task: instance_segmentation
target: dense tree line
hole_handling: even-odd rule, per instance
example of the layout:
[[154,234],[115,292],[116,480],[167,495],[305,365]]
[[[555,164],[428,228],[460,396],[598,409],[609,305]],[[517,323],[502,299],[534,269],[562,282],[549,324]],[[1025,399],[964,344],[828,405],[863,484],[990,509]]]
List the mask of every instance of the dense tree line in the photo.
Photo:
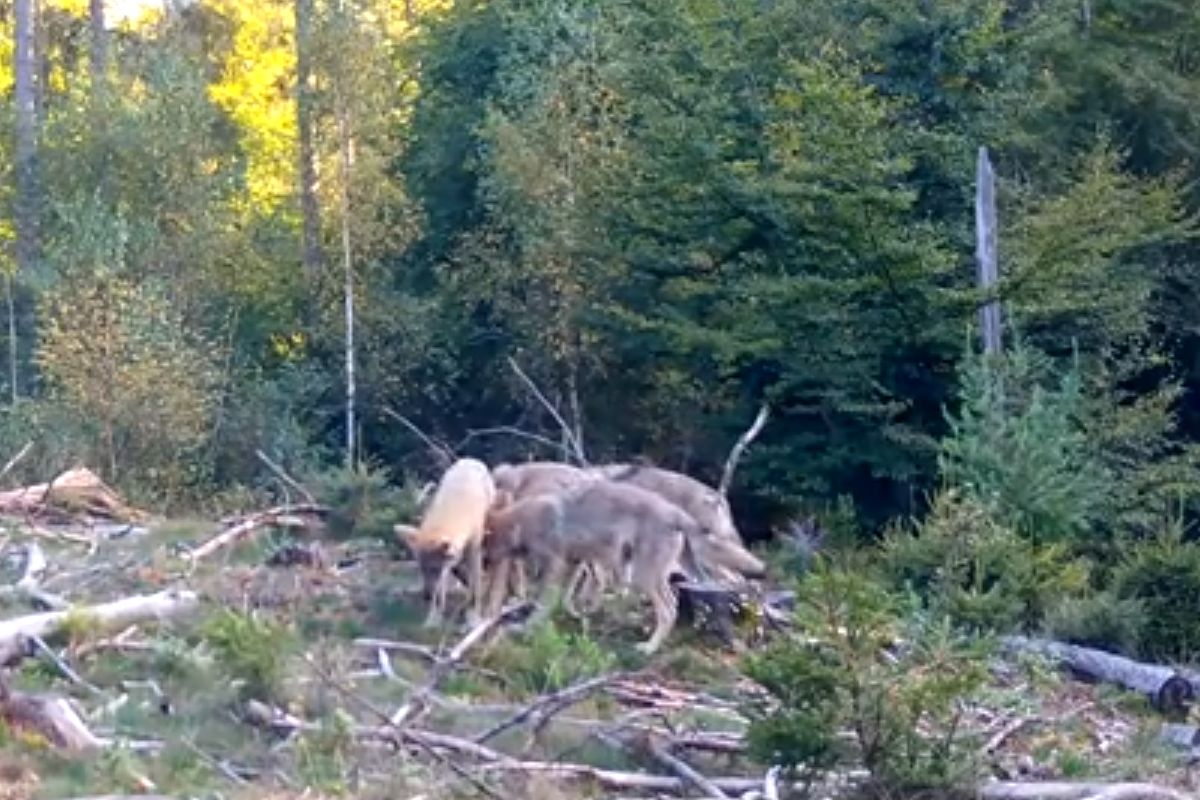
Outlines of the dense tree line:
[[[44,441],[28,471],[80,456],[161,502],[192,502],[229,487],[267,485],[255,448],[298,471],[345,455],[345,287],[353,286],[359,432],[354,457],[410,472],[433,467],[426,445],[384,411],[393,408],[437,439],[490,459],[563,453],[512,434],[480,432],[505,425],[558,441],[558,426],[509,365],[510,356],[562,412],[595,460],[641,455],[715,481],[727,448],[765,402],[773,417],[739,471],[735,497],[751,528],[848,496],[871,525],[924,509],[928,492],[981,466],[972,453],[1024,453],[1050,431],[1027,424],[1046,398],[1070,398],[1070,411],[1052,419],[1059,462],[1027,462],[1095,481],[1064,489],[1072,511],[1029,516],[1043,529],[1141,533],[1196,493],[1194,444],[1199,441],[1195,153],[1200,136],[1200,8],[1185,0],[754,0],[399,2],[392,0],[204,0],[128,20],[97,20],[96,3],[47,0],[32,20],[32,74],[20,70],[22,0],[6,11],[5,121],[8,336],[4,447]],[[1007,346],[1027,355],[995,397],[975,370],[974,161],[979,146],[990,148],[1000,179],[1000,256]],[[1036,474],[1006,474],[1003,491],[1025,492]],[[971,447],[946,448],[948,434],[974,429]]]

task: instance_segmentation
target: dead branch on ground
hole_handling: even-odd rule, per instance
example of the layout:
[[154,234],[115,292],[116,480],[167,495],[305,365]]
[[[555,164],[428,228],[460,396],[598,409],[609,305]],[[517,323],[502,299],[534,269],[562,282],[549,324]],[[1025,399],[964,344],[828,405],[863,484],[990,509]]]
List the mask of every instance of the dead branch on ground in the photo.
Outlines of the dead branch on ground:
[[49,482],[0,492],[0,514],[30,517],[54,517],[76,520],[81,516],[127,522],[140,522],[150,518],[147,513],[130,506],[94,473],[84,467],[77,467],[60,474]]
[[426,680],[389,719],[400,730],[428,706],[428,695],[435,692],[440,682],[465,656],[471,649],[486,638],[496,629],[502,625],[527,618],[534,606],[531,602],[525,601],[513,605],[502,610],[499,614],[484,621],[467,633],[447,655],[433,666]]
[[262,528],[278,524],[282,521],[288,521],[293,517],[306,515],[319,516],[326,514],[329,510],[326,506],[314,504],[304,504],[292,506],[281,506],[258,512],[229,527],[224,531],[188,553],[187,558],[193,563],[227,546],[241,541]]
[[769,417],[769,405],[764,402],[750,427],[738,439],[731,450],[725,464],[719,485],[718,490],[723,497],[727,496],[728,490],[731,485],[735,470],[745,450],[761,432]]
[[0,717],[9,729],[26,731],[41,736],[54,747],[71,751],[91,751],[105,747],[105,742],[93,734],[66,699],[60,697],[28,694],[11,690],[5,680],[0,680]]
[[124,628],[138,622],[169,619],[183,614],[198,607],[198,596],[190,590],[171,589],[148,595],[137,595],[98,605],[72,608],[67,610],[47,612],[0,621],[0,651],[19,649],[21,639],[39,638],[47,639],[58,633],[71,618],[85,617],[93,631]]
[[573,704],[579,702],[598,690],[627,676],[621,672],[585,680],[564,689],[541,696],[498,724],[475,737],[474,741],[483,744],[502,733],[536,716],[537,722],[536,727],[541,727],[546,719]]
[[690,765],[673,755],[659,743],[650,739],[648,743],[648,749],[653,758],[680,778],[703,792],[706,798],[718,800],[729,800],[728,795],[716,784]]

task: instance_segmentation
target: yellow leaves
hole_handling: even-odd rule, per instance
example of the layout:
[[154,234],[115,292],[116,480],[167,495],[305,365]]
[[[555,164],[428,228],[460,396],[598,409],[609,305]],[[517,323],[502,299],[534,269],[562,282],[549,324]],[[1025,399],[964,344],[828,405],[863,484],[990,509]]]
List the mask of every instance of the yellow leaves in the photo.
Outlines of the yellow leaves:
[[297,361],[303,358],[305,353],[306,338],[302,332],[298,331],[284,334],[282,333],[272,334],[270,338],[271,352],[278,358],[285,361]]
[[247,185],[249,196],[248,209],[268,213],[275,210],[291,193],[295,184],[296,113],[293,92],[296,66],[293,3],[271,0],[251,4],[238,0],[214,0],[212,7],[236,25],[233,43],[219,80],[208,88],[213,102],[226,111],[238,126],[244,149],[248,156]]

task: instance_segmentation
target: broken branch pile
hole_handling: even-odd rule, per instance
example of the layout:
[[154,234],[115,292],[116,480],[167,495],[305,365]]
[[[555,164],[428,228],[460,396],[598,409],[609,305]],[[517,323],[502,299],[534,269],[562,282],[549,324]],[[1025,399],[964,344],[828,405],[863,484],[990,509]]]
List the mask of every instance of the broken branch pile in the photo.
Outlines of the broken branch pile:
[[48,482],[0,492],[0,515],[40,518],[56,521],[77,521],[82,518],[130,523],[145,521],[148,517],[147,513],[129,505],[94,473],[87,468],[77,467],[64,472]]

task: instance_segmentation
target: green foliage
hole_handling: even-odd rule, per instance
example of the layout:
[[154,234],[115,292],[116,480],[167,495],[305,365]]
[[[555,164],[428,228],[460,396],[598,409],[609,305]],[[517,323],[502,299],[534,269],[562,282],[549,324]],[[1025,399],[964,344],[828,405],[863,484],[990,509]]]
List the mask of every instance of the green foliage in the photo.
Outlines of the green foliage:
[[612,670],[616,663],[616,656],[611,651],[584,632],[573,633],[561,630],[551,618],[531,628],[517,641],[500,644],[489,653],[487,661],[490,667],[504,675],[515,689],[529,695],[537,695],[565,688],[579,681]]
[[95,430],[93,436],[78,443],[87,461],[104,465],[112,479],[138,480],[167,494],[177,493],[203,476],[197,474],[197,453],[210,436],[216,393],[215,354],[186,327],[165,296],[152,287],[111,276],[88,277],[66,282],[46,297],[37,359],[58,398]]
[[1111,588],[1114,595],[1124,600],[1137,601],[1143,606],[1145,615],[1139,651],[1148,659],[1159,661],[1170,660],[1191,660],[1200,650],[1200,623],[1192,611],[1200,601],[1200,544],[1184,539],[1182,524],[1174,522],[1153,537],[1130,544],[1113,571]]
[[[881,793],[960,788],[974,780],[978,767],[974,762],[975,746],[959,727],[960,702],[980,687],[986,676],[985,653],[979,643],[962,639],[947,626],[919,617],[905,625],[897,600],[861,571],[835,568],[823,561],[800,585],[796,613],[805,636],[788,636],[746,659],[746,672],[766,688],[777,707],[753,707],[749,739],[752,752],[764,762],[778,764],[803,774],[831,769],[858,757],[871,774],[872,782]],[[907,644],[890,658],[882,655],[902,633]],[[854,748],[846,747],[837,734],[846,728],[854,733]]]
[[1080,538],[1091,529],[1108,485],[1108,475],[1094,457],[1078,420],[1084,409],[1082,378],[1077,362],[1055,386],[1047,384],[1054,367],[1046,357],[1016,338],[1010,351],[998,357],[967,354],[961,378],[960,405],[957,415],[949,419],[950,431],[942,441],[939,462],[944,479],[978,504],[991,510],[1000,523],[1037,542],[1053,542]]
[[1112,592],[1104,591],[1076,597],[1063,597],[1046,610],[1044,625],[1049,636],[1059,641],[1131,655],[1137,653],[1149,619],[1145,605],[1140,599],[1118,598]]
[[230,677],[243,682],[238,693],[243,699],[256,699],[268,702],[280,702],[286,675],[286,659],[295,643],[295,637],[289,627],[281,623],[228,609],[220,609],[206,620],[201,632],[202,640],[214,651],[216,658]]
[[886,535],[882,545],[881,567],[894,587],[917,592],[925,600],[931,612],[972,630],[1004,632],[1039,623],[1046,613],[1069,596],[1080,593],[1088,587],[1089,572],[1087,563],[1073,557],[1061,543],[1038,545],[999,522],[991,509],[953,489],[940,492],[934,499],[928,515],[918,527],[896,527]]
[[354,741],[352,729],[353,718],[338,708],[330,716],[322,718],[319,730],[302,734],[297,743],[297,762],[300,775],[306,786],[321,792],[340,796],[350,793],[347,776],[352,772],[350,759]]
[[416,495],[409,489],[396,487],[390,483],[388,470],[360,462],[352,467],[342,466],[333,467],[305,476],[303,480],[318,502],[328,506],[327,530],[334,539],[341,540],[366,537],[394,540],[393,526],[397,523],[412,521],[417,515]]

